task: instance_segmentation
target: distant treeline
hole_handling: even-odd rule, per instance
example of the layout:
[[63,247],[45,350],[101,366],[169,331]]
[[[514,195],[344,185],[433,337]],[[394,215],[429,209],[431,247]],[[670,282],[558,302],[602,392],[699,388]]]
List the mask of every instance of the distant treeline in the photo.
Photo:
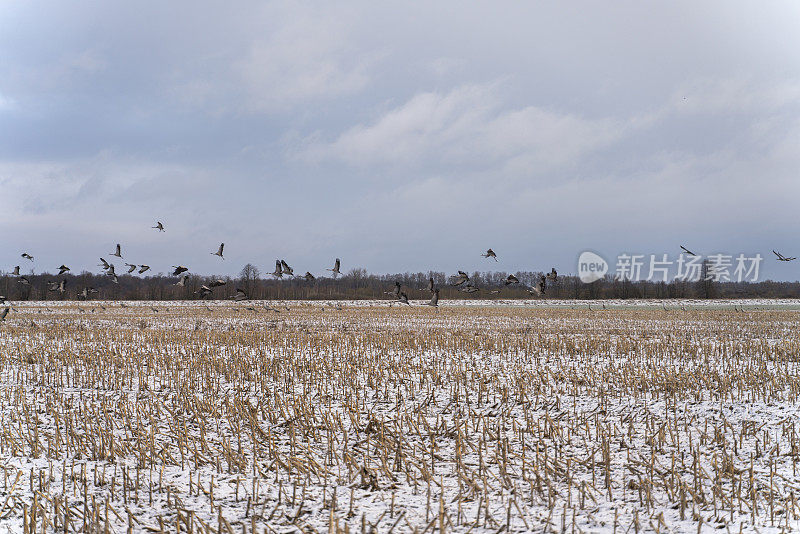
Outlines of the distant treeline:
[[[89,295],[89,299],[118,300],[178,300],[198,298],[197,292],[201,286],[217,279],[225,280],[226,285],[214,288],[211,299],[227,299],[240,287],[253,299],[277,300],[348,299],[389,299],[396,280],[400,282],[410,299],[429,299],[428,278],[433,277],[435,285],[440,288],[440,299],[510,299],[533,298],[576,299],[762,298],[800,298],[800,282],[784,282],[766,281],[754,283],[714,282],[707,280],[693,282],[681,281],[663,282],[615,280],[611,275],[587,285],[574,276],[559,276],[555,282],[548,280],[545,297],[534,297],[521,286],[535,286],[538,282],[542,272],[514,272],[521,284],[507,286],[503,283],[509,273],[500,271],[469,273],[471,282],[480,291],[468,294],[451,285],[452,277],[442,272],[410,273],[377,275],[368,273],[363,269],[354,269],[336,279],[323,277],[309,282],[301,277],[277,279],[263,274],[255,267],[248,263],[237,278],[191,275],[183,287],[175,285],[179,278],[159,274],[154,276],[118,275],[117,285],[106,275],[83,272],[77,275],[27,274],[30,285],[20,283],[18,276],[0,275],[0,294],[12,301],[37,300],[80,300],[84,288],[95,288],[98,292]],[[48,282],[66,280],[66,292],[48,290]]]

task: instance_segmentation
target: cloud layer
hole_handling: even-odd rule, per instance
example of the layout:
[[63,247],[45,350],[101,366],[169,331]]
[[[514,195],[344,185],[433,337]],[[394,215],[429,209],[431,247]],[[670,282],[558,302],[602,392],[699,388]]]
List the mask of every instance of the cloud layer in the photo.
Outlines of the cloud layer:
[[[376,271],[482,269],[480,252],[491,246],[502,260],[492,268],[574,270],[578,254],[589,247],[611,257],[621,252],[674,253],[680,243],[708,252],[747,253],[797,249],[793,202],[800,192],[800,39],[795,31],[800,11],[791,1],[763,6],[729,2],[699,6],[690,2],[644,7],[639,3],[544,5],[442,3],[434,6],[356,2],[333,7],[325,3],[247,2],[228,7],[210,2],[122,5],[45,3],[0,5],[7,30],[0,34],[0,230],[0,269],[11,270],[24,250],[35,254],[40,272],[64,263],[90,270],[118,242],[158,271],[180,262],[199,272],[234,274],[248,261],[268,268],[277,256],[289,259],[300,269],[320,272],[338,255],[346,268],[360,266]],[[769,263],[766,276],[797,280],[792,265]],[[207,254],[226,241],[226,263]],[[169,230],[159,236],[149,229],[159,219]]]

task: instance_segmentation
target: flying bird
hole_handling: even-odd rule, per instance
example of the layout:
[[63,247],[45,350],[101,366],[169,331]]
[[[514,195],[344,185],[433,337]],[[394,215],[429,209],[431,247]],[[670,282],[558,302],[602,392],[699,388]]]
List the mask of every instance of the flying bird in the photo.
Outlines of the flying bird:
[[459,289],[459,291],[471,294],[480,291],[480,289],[471,284],[468,284],[463,287]]
[[283,275],[284,274],[286,274],[290,276],[293,276],[293,270],[284,260],[280,260],[281,267]]
[[33,256],[32,256],[27,253],[24,253],[20,256],[31,261],[32,263],[34,260]]
[[112,268],[107,274],[111,279],[111,280],[114,284],[118,284],[118,278],[116,274],[116,273],[113,272],[113,266],[112,264]]
[[182,275],[179,280],[175,285],[178,286],[184,287],[187,280],[189,279],[189,275]]
[[458,273],[458,278],[457,276],[455,283],[452,285],[456,286],[461,285],[469,281],[469,276],[464,272],[459,270]]
[[100,260],[101,262],[102,263],[97,265],[100,266],[105,270],[109,269],[110,265],[110,263],[105,260],[105,259],[101,257]]
[[209,283],[208,286],[212,288],[218,287],[226,285],[226,281],[225,281],[221,279],[217,279]]
[[213,290],[207,286],[206,285],[202,285],[200,289],[194,293],[198,294],[200,294],[200,298],[205,298],[213,293]]
[[217,252],[210,253],[213,255],[216,255],[223,259],[224,260],[223,254],[224,244],[225,243],[221,243],[217,251]]
[[525,287],[526,291],[531,294],[533,295],[540,296],[542,295],[542,291],[540,287],[534,286],[532,287]]
[[487,253],[481,255],[486,258],[490,258],[490,257],[495,259],[495,261],[498,261],[495,252],[490,248],[485,252]]
[[128,266],[127,274],[129,274],[133,272],[137,269],[137,265],[135,264],[133,264],[125,263],[126,266]]
[[544,296],[546,289],[546,275],[541,275],[540,279],[537,285],[532,287],[525,287],[527,292],[533,295],[540,296]]
[[304,276],[305,280],[308,281],[314,281],[315,279],[314,275],[307,271]]
[[70,271],[70,268],[63,264],[59,267],[59,275],[62,275],[66,272]]
[[516,284],[520,283],[519,282],[518,278],[514,275],[513,274],[509,274],[507,278],[504,281],[504,285]]
[[66,279],[62,279],[60,282],[56,281],[47,281],[48,291],[58,291],[63,294],[65,291],[66,283]]
[[5,307],[3,311],[0,314],[0,322],[4,322],[10,310],[10,308],[9,307]]
[[15,276],[19,276],[20,274],[20,266],[15,266],[15,267],[12,273],[11,274]]
[[680,245],[680,248],[688,254],[692,256],[696,256],[697,255],[682,245]]
[[142,264],[139,269],[138,274],[141,274],[151,269],[149,265]]
[[157,225],[151,228],[156,229],[160,232],[162,232],[164,231],[164,227],[162,223],[159,221],[157,221]]
[[172,275],[173,276],[178,276],[182,273],[187,272],[189,269],[183,266],[173,266],[174,270],[175,269]]
[[89,294],[94,294],[98,293],[98,290],[93,287],[84,287],[84,288],[80,294],[80,296],[84,298],[84,299],[88,299]]
[[116,244],[116,247],[115,252],[110,254],[110,255],[122,258],[121,252],[121,248],[120,244]]
[[777,256],[778,261],[786,261],[784,262],[792,261],[796,259],[796,257],[786,257],[779,253],[774,250],[773,249],[773,253]]
[[30,282],[28,278],[24,276],[22,276],[18,279],[18,283],[22,283],[24,285],[30,285]]
[[553,268],[555,267],[551,268],[551,272],[546,275],[547,279],[548,279],[552,281],[556,281],[557,279],[557,272],[555,268]]
[[276,260],[276,266],[275,271],[271,274],[277,278],[282,278],[283,273],[282,270],[281,264],[281,260]]
[[407,294],[405,292],[401,292],[398,298],[398,300],[402,303],[407,304],[405,305],[410,305]]
[[436,288],[433,291],[433,295],[430,301],[426,303],[427,305],[435,307],[438,307],[439,294],[439,290],[440,289]]
[[393,295],[396,299],[400,299],[401,291],[401,285],[399,281],[396,281],[395,284],[393,291],[387,292],[385,293],[388,294]]
[[341,274],[340,269],[340,259],[336,257],[334,267],[331,269],[325,269],[331,271],[332,271],[334,278],[339,274]]
[[233,299],[237,302],[247,300],[249,300],[249,297],[245,291],[239,288],[236,288],[236,293],[233,297]]
[[433,277],[430,277],[428,283],[428,288],[429,292],[433,293],[437,291],[435,288],[434,284],[434,280]]

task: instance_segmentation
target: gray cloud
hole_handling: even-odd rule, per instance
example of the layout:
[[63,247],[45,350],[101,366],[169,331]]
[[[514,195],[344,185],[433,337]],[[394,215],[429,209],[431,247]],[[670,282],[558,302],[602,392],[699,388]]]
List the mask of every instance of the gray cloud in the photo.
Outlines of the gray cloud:
[[[755,6],[747,3],[593,4],[420,4],[243,2],[232,6],[210,2],[112,4],[44,2],[0,5],[5,28],[0,37],[0,151],[1,269],[11,269],[22,250],[32,250],[46,269],[64,262],[91,268],[118,241],[141,261],[167,266],[180,261],[199,271],[233,274],[248,260],[269,268],[275,257],[285,257],[304,270],[321,271],[334,256],[377,272],[483,267],[478,253],[491,245],[501,255],[500,269],[573,269],[578,252],[589,247],[611,257],[619,252],[672,253],[683,242],[708,252],[752,252],[794,248],[793,201],[800,193],[796,173],[800,165],[800,38],[795,31],[800,12],[791,2]],[[767,276],[797,279],[792,265],[768,264]],[[222,265],[207,253],[224,240],[229,260]],[[164,236],[149,232],[157,218],[168,224]]]

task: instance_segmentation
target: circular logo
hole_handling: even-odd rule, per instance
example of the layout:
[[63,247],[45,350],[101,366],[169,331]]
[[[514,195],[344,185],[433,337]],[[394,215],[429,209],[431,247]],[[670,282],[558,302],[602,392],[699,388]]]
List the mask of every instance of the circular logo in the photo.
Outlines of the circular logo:
[[578,258],[578,275],[581,281],[585,283],[590,283],[602,279],[608,271],[608,263],[599,255],[591,251],[583,251]]

